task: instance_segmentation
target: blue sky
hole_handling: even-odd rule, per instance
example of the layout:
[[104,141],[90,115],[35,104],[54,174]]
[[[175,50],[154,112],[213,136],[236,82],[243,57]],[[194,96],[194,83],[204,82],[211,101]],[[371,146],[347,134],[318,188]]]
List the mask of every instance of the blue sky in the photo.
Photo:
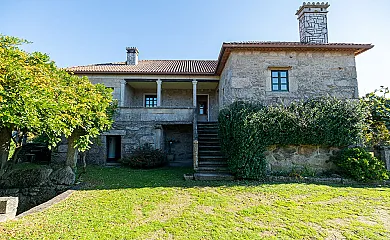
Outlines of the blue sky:
[[[303,1],[296,0],[175,0],[153,1],[149,0],[135,1],[61,0],[0,0],[0,7],[2,14],[0,21],[0,33],[24,38],[34,43],[24,48],[29,51],[39,51],[47,53],[61,67],[109,62],[124,61],[126,57],[125,46],[136,46],[140,52],[140,59],[217,59],[222,42],[251,40],[270,41],[299,41],[298,23],[295,13]],[[361,95],[377,88],[381,85],[390,86],[390,78],[387,70],[390,66],[389,54],[390,34],[390,0],[334,0],[330,2],[328,18],[329,42],[373,43],[375,48],[357,57],[358,80]]]

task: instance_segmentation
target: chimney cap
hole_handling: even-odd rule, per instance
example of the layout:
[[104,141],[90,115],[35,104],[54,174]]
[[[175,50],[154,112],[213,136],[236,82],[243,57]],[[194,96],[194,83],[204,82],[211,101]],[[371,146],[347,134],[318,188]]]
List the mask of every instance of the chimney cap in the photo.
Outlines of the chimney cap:
[[126,47],[127,54],[128,53],[137,53],[138,55],[139,52],[137,48],[135,47]]
[[[304,9],[316,8],[318,8],[311,11],[309,10],[311,12],[320,12],[327,13],[327,9],[330,5],[327,1],[326,3],[322,2],[311,2],[303,2],[302,6],[297,10],[296,15],[300,15]],[[321,11],[316,10],[321,7]]]

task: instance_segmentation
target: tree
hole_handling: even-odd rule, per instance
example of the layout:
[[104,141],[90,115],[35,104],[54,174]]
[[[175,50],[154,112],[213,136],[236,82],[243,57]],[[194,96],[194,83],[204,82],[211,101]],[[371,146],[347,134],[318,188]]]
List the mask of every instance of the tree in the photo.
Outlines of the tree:
[[[23,135],[29,132],[37,134],[45,133],[51,146],[55,146],[61,139],[61,136],[70,137],[71,141],[71,154],[77,146],[82,152],[89,148],[90,138],[95,136],[111,127],[113,114],[116,106],[112,101],[111,89],[106,88],[102,85],[94,85],[85,77],[81,78],[68,73],[63,69],[57,68],[54,62],[45,54],[37,52],[29,53],[19,49],[20,45],[27,43],[27,41],[13,37],[0,35],[0,150],[1,170],[5,167],[9,151],[12,132],[14,130]],[[74,166],[73,162],[67,161],[67,165]]]
[[390,144],[390,98],[387,97],[390,92],[388,87],[381,86],[381,88],[365,95],[365,96],[361,98],[361,103],[366,107],[367,111],[366,125],[365,132],[366,143],[371,146],[388,145]]

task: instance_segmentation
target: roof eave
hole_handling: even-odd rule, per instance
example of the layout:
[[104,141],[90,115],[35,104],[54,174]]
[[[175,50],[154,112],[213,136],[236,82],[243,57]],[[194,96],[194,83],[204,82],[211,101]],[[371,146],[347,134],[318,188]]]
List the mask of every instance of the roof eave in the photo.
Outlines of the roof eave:
[[177,75],[182,76],[186,75],[203,76],[214,76],[216,75],[215,72],[207,73],[195,73],[183,72],[179,73],[175,72],[123,72],[103,71],[74,71],[68,70],[66,71],[75,74],[86,74],[84,75],[93,74],[98,74],[117,75]]

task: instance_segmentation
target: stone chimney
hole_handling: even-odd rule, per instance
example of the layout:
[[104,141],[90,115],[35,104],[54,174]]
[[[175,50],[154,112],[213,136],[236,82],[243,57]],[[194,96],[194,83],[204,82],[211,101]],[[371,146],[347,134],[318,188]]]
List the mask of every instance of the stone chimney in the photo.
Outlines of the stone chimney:
[[298,17],[299,22],[300,40],[303,43],[328,43],[327,17],[327,9],[330,5],[327,3],[322,2],[322,3],[317,2],[307,3],[303,2],[303,5],[299,9],[296,14]]
[[129,65],[137,65],[138,63],[138,53],[139,53],[137,48],[135,47],[128,47],[126,48],[127,54],[127,59],[126,64]]

